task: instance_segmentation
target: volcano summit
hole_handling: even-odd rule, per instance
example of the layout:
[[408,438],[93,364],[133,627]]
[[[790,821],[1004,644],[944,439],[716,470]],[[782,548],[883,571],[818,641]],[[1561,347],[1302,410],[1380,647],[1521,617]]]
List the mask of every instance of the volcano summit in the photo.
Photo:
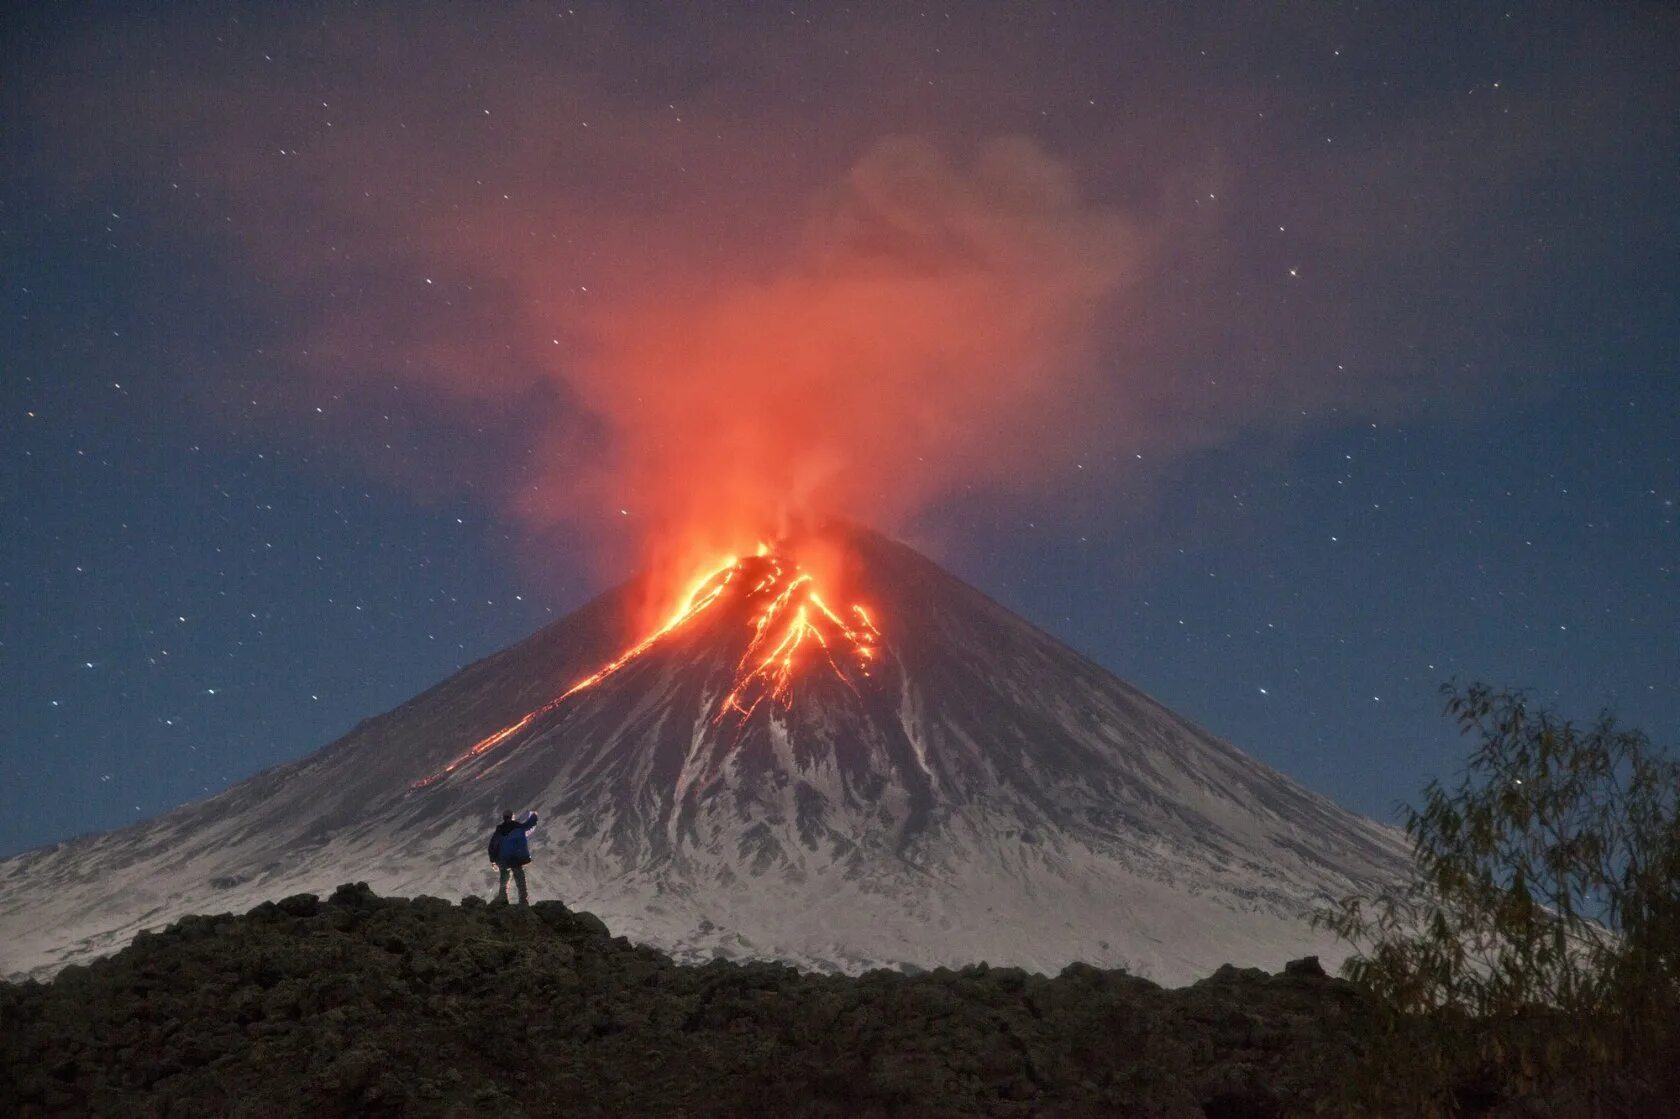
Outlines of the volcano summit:
[[626,583],[513,647],[483,660],[308,757],[145,823],[0,860],[0,973],[41,973],[120,946],[137,931],[188,913],[234,909],[356,878],[392,894],[486,893],[482,835],[502,807],[539,811],[533,891],[599,913],[612,927],[688,960],[760,956],[820,969],[989,962],[1054,971],[1073,960],[1127,967],[1166,984],[1191,980],[1226,962],[1274,968],[1301,954],[1339,955],[1335,941],[1307,924],[1317,902],[1385,882],[1402,873],[1406,852],[1397,834],[1308,792],[1173,713],[902,545],[860,528],[832,526],[720,564],[651,632],[625,632],[645,586]]

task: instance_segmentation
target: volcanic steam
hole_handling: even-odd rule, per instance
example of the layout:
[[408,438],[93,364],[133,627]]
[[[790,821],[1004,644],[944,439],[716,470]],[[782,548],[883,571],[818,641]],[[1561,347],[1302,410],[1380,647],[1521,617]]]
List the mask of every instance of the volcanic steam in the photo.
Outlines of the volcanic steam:
[[900,138],[878,144],[808,205],[799,233],[767,261],[697,273],[677,258],[664,278],[602,294],[575,326],[576,352],[556,351],[554,374],[603,425],[605,444],[584,449],[560,433],[540,442],[533,476],[525,477],[515,506],[527,521],[626,525],[638,536],[639,563],[652,567],[661,586],[642,624],[667,615],[675,592],[699,573],[698,561],[748,551],[786,515],[838,514],[888,528],[952,492],[1027,489],[1070,469],[1105,432],[1095,405],[1112,376],[1094,357],[1097,327],[1141,264],[1143,240],[1121,212],[1082,198],[1071,169],[1022,137],[993,140],[963,159],[924,139]]

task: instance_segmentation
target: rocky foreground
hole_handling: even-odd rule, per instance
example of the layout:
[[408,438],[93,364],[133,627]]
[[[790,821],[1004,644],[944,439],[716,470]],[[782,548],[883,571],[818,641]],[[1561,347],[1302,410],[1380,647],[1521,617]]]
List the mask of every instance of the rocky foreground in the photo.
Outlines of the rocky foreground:
[[365,885],[345,885],[325,901],[303,894],[235,915],[189,917],[87,967],[68,967],[50,983],[0,984],[0,1114],[216,1116],[365,1115],[951,1116],[988,1115],[1259,1117],[1312,1112],[1350,1074],[1374,1011],[1356,989],[1303,960],[1278,975],[1227,967],[1187,989],[1168,990],[1122,972],[1073,965],[1054,978],[984,965],[914,975],[879,970],[856,978],[809,974],[771,963],[677,966],[660,953],[612,936],[598,918],[546,901],[525,909],[374,896]]

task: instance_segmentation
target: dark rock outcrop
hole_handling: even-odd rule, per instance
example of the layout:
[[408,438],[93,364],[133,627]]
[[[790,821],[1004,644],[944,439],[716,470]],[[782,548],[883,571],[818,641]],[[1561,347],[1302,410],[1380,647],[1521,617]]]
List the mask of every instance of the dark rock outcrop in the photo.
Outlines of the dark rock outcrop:
[[303,894],[258,906],[248,914],[189,917],[87,967],[67,967],[51,984],[0,985],[0,1113],[194,1116],[409,1115],[930,1116],[988,1115],[1270,1117],[1309,1111],[1353,1067],[1372,1009],[1354,988],[1302,963],[1280,976],[1229,967],[1191,987],[1170,991],[1125,973],[1075,964],[1054,978],[982,964],[915,975],[879,970],[855,978],[809,974],[767,963],[678,966],[659,953],[611,936],[599,919],[548,901],[526,908],[380,898],[360,884],[342,886],[325,900]]

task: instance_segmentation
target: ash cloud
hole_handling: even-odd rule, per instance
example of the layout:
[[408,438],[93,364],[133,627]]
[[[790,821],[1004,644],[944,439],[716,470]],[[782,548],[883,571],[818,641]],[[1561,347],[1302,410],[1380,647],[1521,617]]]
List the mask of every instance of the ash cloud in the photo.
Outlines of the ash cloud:
[[[1656,63],[1651,36],[1631,19],[1536,31],[1501,85],[1466,90],[1447,51],[1431,77],[1382,69],[1406,16],[1211,16],[1188,5],[1145,26],[1116,14],[1024,21],[1004,8],[960,20],[831,11],[796,17],[597,8],[551,13],[414,6],[393,14],[165,13],[66,26],[16,52],[5,154],[24,186],[99,215],[114,209],[220,284],[263,329],[251,353],[200,350],[182,333],[159,344],[169,369],[199,382],[240,436],[339,450],[422,494],[471,490],[542,542],[581,531],[613,566],[647,540],[708,524],[728,535],[791,504],[840,509],[886,529],[952,497],[1012,495],[1050,515],[1081,500],[1112,509],[1117,482],[1148,458],[1487,397],[1512,339],[1531,339],[1556,310],[1535,294],[1628,255],[1589,218],[1620,203],[1593,186],[1607,168],[1640,167],[1674,130],[1627,124],[1676,114],[1625,112],[1629,90],[1580,66],[1582,36],[1646,69]],[[1541,355],[1514,375],[1523,385],[1557,375],[1568,355]],[[1345,84],[1323,68],[1347,57]]]
[[663,532],[759,534],[778,513],[839,512],[888,526],[954,487],[1029,487],[1090,450],[1102,391],[1092,374],[1098,348],[1095,328],[1143,266],[1147,250],[1135,224],[1115,209],[1083,200],[1070,168],[1024,137],[985,141],[964,158],[929,140],[897,137],[874,146],[837,183],[821,191],[787,257],[762,275],[691,274],[644,297],[610,301],[580,324],[591,340],[588,357],[558,374],[610,428],[609,451],[593,463],[556,455],[520,509],[536,519],[587,517],[600,508],[632,507]]

